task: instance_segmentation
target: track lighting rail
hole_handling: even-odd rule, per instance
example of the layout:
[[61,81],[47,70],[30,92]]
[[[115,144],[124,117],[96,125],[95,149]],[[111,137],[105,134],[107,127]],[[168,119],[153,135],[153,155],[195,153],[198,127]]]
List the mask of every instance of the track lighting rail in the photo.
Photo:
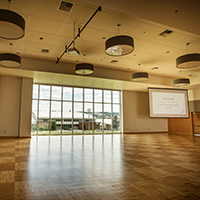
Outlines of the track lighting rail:
[[81,30],[79,27],[78,33],[75,38],[71,41],[71,43],[67,46],[66,47],[64,51],[59,58],[58,56],[57,59],[56,63],[59,63],[60,60],[67,51],[72,44],[74,43],[78,36],[79,38],[81,33],[82,32],[92,19],[96,14],[98,11],[101,11],[101,6],[98,7],[98,8],[87,22],[83,27]]

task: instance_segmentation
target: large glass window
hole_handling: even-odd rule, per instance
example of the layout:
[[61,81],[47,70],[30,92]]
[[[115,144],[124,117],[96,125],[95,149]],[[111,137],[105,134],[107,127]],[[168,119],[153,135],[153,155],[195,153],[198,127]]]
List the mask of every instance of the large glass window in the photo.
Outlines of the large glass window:
[[63,114],[62,117],[63,115],[62,120],[62,134],[72,134],[72,102],[63,102],[63,110],[62,112]]
[[120,102],[121,96],[121,91],[116,91],[106,90],[86,88],[69,87],[65,86],[57,86],[34,84],[33,87],[32,115],[32,129],[31,127],[32,134],[97,134],[120,133],[120,112],[121,106]]
[[113,104],[113,119],[112,117],[113,121],[113,132],[115,133],[120,132],[120,105],[118,104]]
[[83,101],[83,89],[81,88],[74,88],[74,101]]
[[62,92],[62,87],[54,86],[52,86],[52,99],[55,100],[61,100]]
[[50,99],[50,86],[42,85],[40,85],[40,99]]
[[102,107],[102,103],[95,103],[94,106],[94,119],[95,117],[94,124],[94,133],[102,133],[103,129],[103,118]]
[[94,102],[102,102],[102,90],[96,89],[94,91]]
[[32,134],[37,134],[37,115],[38,111],[37,113],[38,109],[38,101],[37,100],[33,100],[32,103],[32,123],[31,128]]
[[63,100],[72,101],[72,87],[63,87]]
[[50,133],[53,134],[61,134],[61,120],[62,122],[61,117],[61,102],[59,101],[51,101],[51,113],[50,128]]
[[76,134],[82,134],[83,132],[83,103],[75,102],[74,103],[74,111],[73,115],[74,113],[73,118],[73,133]]
[[84,106],[84,134],[92,134],[93,132],[93,128],[94,130],[93,125],[93,103],[85,103]]
[[40,100],[39,103],[39,114],[38,118],[37,123],[38,134],[49,134],[49,130],[50,126],[49,122],[50,118],[50,111],[49,113],[50,109],[50,101],[46,101]]
[[104,133],[111,133],[112,131],[112,117],[111,104],[104,104]]

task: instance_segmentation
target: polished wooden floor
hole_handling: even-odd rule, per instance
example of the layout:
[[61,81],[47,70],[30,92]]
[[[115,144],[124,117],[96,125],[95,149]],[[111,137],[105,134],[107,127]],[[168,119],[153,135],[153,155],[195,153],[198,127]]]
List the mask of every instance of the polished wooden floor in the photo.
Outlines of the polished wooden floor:
[[30,139],[0,139],[0,200],[24,199],[57,200],[61,199],[102,200],[161,200],[165,199],[176,200],[180,200],[184,199],[193,200],[200,199],[200,137],[160,134],[135,134],[131,135],[120,135],[54,136],[34,136]]

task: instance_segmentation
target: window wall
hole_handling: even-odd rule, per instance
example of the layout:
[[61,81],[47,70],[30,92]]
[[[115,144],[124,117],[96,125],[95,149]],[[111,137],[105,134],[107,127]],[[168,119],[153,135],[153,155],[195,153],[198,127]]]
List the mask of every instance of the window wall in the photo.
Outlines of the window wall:
[[120,128],[121,92],[117,91],[106,90],[63,86],[46,85],[34,84],[33,87],[32,115],[32,134],[77,134],[98,134],[121,133]]

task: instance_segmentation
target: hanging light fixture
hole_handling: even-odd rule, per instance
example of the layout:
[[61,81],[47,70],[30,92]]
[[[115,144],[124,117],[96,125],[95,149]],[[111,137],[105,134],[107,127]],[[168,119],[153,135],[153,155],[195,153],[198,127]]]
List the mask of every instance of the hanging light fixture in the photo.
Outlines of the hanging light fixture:
[[200,55],[199,53],[195,53],[193,54],[189,54],[183,55],[177,58],[176,61],[176,67],[180,69],[182,69],[195,68],[200,66]]
[[145,81],[149,79],[148,73],[144,72],[139,72],[132,74],[132,78],[131,76],[132,81],[137,81],[137,82],[141,81]]
[[8,10],[4,9],[0,9],[0,38],[14,40],[22,38],[25,34],[25,21],[23,17],[15,12]]
[[189,85],[190,83],[190,79],[186,78],[180,78],[182,79],[177,79],[173,81],[173,85],[177,87]]
[[0,65],[4,67],[13,68],[19,68],[21,65],[21,57],[18,55],[10,53],[4,53],[0,54]]
[[92,64],[86,63],[80,63],[76,65],[75,68],[75,73],[77,74],[84,75],[88,75],[93,73],[94,71],[94,66]]
[[[105,50],[106,54],[113,56],[121,56],[129,54],[134,51],[134,41],[132,37],[125,35],[119,35],[112,37],[107,40],[106,41],[105,46]],[[122,25],[118,24],[117,25],[116,27],[119,29],[119,27]]]
[[[94,66],[92,64],[88,63],[87,63],[83,62],[85,63],[80,63],[75,66],[75,73],[81,75],[89,75],[93,73],[94,73]],[[85,61],[85,58],[86,54],[83,54],[84,58],[83,60]]]

